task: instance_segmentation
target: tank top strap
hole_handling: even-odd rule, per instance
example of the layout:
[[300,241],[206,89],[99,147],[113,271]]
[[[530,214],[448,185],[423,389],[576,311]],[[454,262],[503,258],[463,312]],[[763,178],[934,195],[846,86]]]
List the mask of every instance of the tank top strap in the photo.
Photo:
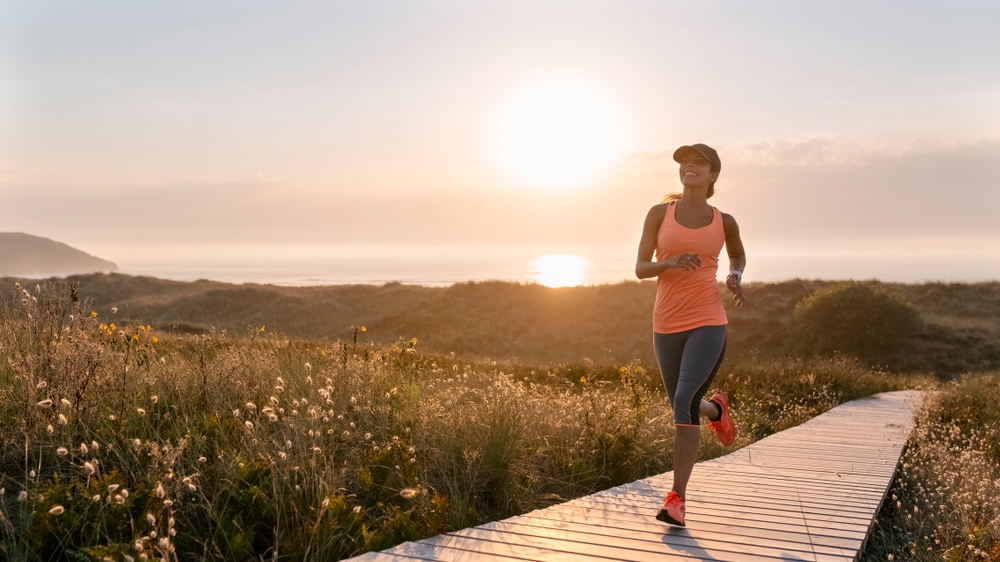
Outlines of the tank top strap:
[[667,204],[667,209],[666,207],[664,221],[670,224],[676,224],[676,220],[675,215],[677,205],[676,204],[676,200]]

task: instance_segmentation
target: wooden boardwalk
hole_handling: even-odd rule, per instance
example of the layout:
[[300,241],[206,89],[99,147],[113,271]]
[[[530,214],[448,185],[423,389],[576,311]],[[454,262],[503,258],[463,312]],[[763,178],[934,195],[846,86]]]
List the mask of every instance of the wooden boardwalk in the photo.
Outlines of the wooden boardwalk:
[[863,549],[871,525],[887,492],[911,426],[919,392],[905,391],[885,393],[847,403],[803,424],[771,436],[725,456],[696,464],[688,489],[686,528],[670,527],[653,518],[672,482],[669,472],[519,516],[359,556],[352,560],[397,562],[424,560],[443,561],[586,560],[640,561],[686,559],[729,561],[796,560],[817,562],[854,561]]

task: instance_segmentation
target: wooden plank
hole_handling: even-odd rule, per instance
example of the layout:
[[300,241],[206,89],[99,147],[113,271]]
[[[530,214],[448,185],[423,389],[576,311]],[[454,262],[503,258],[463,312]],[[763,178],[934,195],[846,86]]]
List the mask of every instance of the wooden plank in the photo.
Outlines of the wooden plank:
[[[687,530],[692,533],[692,540],[696,531],[706,531],[710,529],[717,532],[703,534],[721,545],[719,550],[732,550],[733,545],[750,545],[765,548],[774,548],[794,551],[815,552],[839,556],[845,554],[842,547],[823,545],[800,540],[805,534],[792,538],[785,536],[778,538],[757,534],[749,534],[733,533],[734,528],[729,526],[714,526],[702,525],[697,527],[689,526]],[[633,524],[626,527],[614,528],[570,520],[556,520],[545,518],[520,516],[503,521],[509,523],[552,530],[573,531],[595,535],[595,540],[603,541],[610,537],[622,537],[648,541],[660,541],[664,533],[662,525],[657,527],[649,525]],[[702,542],[702,546],[708,546],[707,542]]]
[[[760,489],[730,484],[726,487],[716,486],[714,481],[700,481],[695,484],[689,484],[689,493],[691,501],[701,501],[706,498],[715,498],[726,503],[744,504],[758,502],[767,505],[785,505],[789,504],[810,506],[822,509],[833,504],[843,507],[849,511],[866,512],[871,505],[867,497],[875,497],[880,493],[873,490],[868,496],[849,494],[847,488],[839,494],[814,495],[811,489],[792,489],[780,490],[765,483],[760,483]],[[670,491],[670,487],[666,482],[661,484],[637,486],[592,495],[588,497],[596,500],[619,501],[626,499],[641,501],[660,500]]]
[[[842,498],[845,493],[864,492],[866,488],[854,486],[837,479],[832,481],[828,479],[800,478],[763,479],[756,475],[749,475],[741,472],[704,470],[693,473],[694,477],[708,485],[721,486],[740,486],[749,489],[767,488],[786,493],[791,493],[808,490],[811,495],[818,498]],[[877,486],[867,488],[874,491],[878,490]],[[669,487],[669,482],[662,483]]]
[[[844,539],[859,538],[865,529],[858,525],[849,526],[837,525],[830,525],[807,528],[802,518],[777,520],[779,518],[749,518],[741,512],[717,512],[705,513],[693,512],[686,515],[686,521],[693,528],[700,528],[701,523],[714,523],[758,529],[805,533],[812,536],[821,536],[833,539]],[[584,507],[566,511],[560,510],[539,510],[555,516],[565,515],[570,518],[585,517],[587,521],[595,522],[608,521],[624,521],[633,523],[658,524],[665,532],[666,526],[652,517],[655,510],[644,509],[640,512],[629,512],[601,508],[591,509]],[[530,513],[536,516],[536,511]]]
[[388,562],[493,560],[498,562],[583,560],[587,561],[706,560],[796,560],[826,562],[855,560],[865,545],[871,524],[887,493],[910,428],[920,393],[905,391],[878,395],[842,405],[798,426],[767,437],[722,457],[696,464],[688,489],[687,528],[664,525],[653,517],[670,485],[672,474],[665,473],[512,518],[419,541],[405,543],[379,553],[368,553],[353,560]]
[[[831,511],[799,510],[788,507],[784,509],[754,505],[733,505],[723,501],[706,498],[701,498],[698,502],[693,495],[688,502],[687,509],[689,513],[699,512],[708,513],[725,513],[734,515],[741,514],[747,517],[756,518],[782,518],[788,521],[800,521],[804,519],[826,525],[842,525],[852,527],[860,526],[867,527],[869,521],[865,516],[842,514]],[[632,508],[651,517],[660,506],[661,501],[652,499],[642,503],[610,502],[598,500],[590,500],[585,504],[581,503],[572,505],[588,505],[596,507],[603,506],[607,509],[619,510]]]
[[[732,488],[716,488],[712,486],[712,495],[724,499],[729,503],[760,500],[764,503],[790,503],[821,507],[835,504],[856,511],[866,511],[870,508],[872,499],[876,497],[874,493],[869,496],[849,494],[847,489],[839,494],[818,494],[814,489],[779,489],[775,486],[761,483],[757,489],[746,486],[734,486],[731,482],[726,484]],[[669,490],[669,486],[663,486],[660,490],[631,492],[626,490],[610,493],[593,494],[592,499],[606,499],[613,501],[620,496],[629,497],[632,493],[639,497],[643,497],[646,501],[663,499]],[[699,486],[691,488],[695,493],[699,494],[713,482],[699,482]]]
[[522,561],[558,561],[585,560],[591,562],[616,561],[621,559],[584,554],[571,555],[561,551],[534,547],[514,543],[498,544],[494,541],[468,540],[450,535],[440,535],[423,541],[406,542],[382,552],[387,555],[415,557],[419,559],[447,562],[473,562],[481,560],[501,562]]
[[[501,547],[506,544],[528,546],[553,550],[576,556],[591,556],[595,555],[630,562],[647,562],[654,557],[658,560],[720,559],[726,559],[728,553],[730,560],[735,553],[704,547],[700,545],[689,546],[683,542],[663,541],[656,542],[619,538],[613,541],[613,546],[583,542],[579,542],[570,538],[580,538],[572,533],[559,533],[554,537],[544,537],[513,532],[502,522],[495,522],[486,525],[461,531],[461,537],[501,543]],[[784,553],[746,546],[738,555],[740,560],[781,560]],[[839,562],[845,558],[825,555],[810,555],[809,558],[823,562],[835,560]],[[684,529],[668,530],[668,536],[679,537],[685,536]],[[498,526],[499,530],[485,527]]]
[[626,559],[648,560],[648,556],[643,557],[642,552],[654,553],[658,556],[674,554],[679,551],[693,554],[692,550],[698,549],[718,553],[728,553],[730,559],[735,555],[751,555],[770,558],[779,558],[785,553],[831,556],[840,559],[847,554],[841,549],[813,548],[808,545],[781,543],[777,545],[762,545],[747,541],[722,540],[724,536],[694,537],[688,529],[667,530],[674,535],[668,543],[663,541],[664,532],[654,535],[624,529],[612,536],[579,531],[580,525],[539,527],[527,525],[518,521],[505,520],[484,525],[474,529],[509,532],[546,540],[579,543],[581,548],[600,547],[609,542],[616,547],[637,551],[636,555],[626,555]]
[[[691,502],[702,502],[715,501],[732,505],[745,505],[750,504],[768,508],[781,509],[793,508],[795,510],[806,509],[812,512],[834,512],[867,516],[869,505],[855,503],[851,504],[845,501],[832,502],[828,501],[809,501],[809,496],[803,493],[773,497],[767,497],[757,494],[739,493],[739,491],[715,491],[708,493],[701,491],[701,487],[692,486],[687,498]],[[613,502],[620,501],[626,501],[646,504],[661,501],[665,496],[668,490],[663,492],[646,493],[638,492],[630,492],[611,495],[590,496],[596,500]]]
[[[692,518],[686,520],[687,528],[692,531],[706,531],[734,537],[747,537],[762,538],[793,543],[811,544],[840,549],[856,549],[860,542],[860,538],[855,539],[805,532],[798,526],[786,526],[762,527],[758,525],[748,525],[744,519],[731,519],[710,517],[700,518]],[[662,535],[664,531],[663,524],[648,517],[612,517],[610,513],[598,512],[592,517],[575,517],[573,513],[560,513],[548,510],[539,510],[518,517],[533,521],[546,521],[573,522],[597,528],[604,528],[614,533],[623,528],[641,530]]]
[[[834,530],[841,530],[851,532],[867,527],[867,522],[860,520],[833,519],[800,512],[782,512],[758,509],[746,506],[737,506],[722,503],[710,505],[689,506],[687,516],[711,516],[741,518],[750,521],[767,521],[795,525],[803,525],[812,524]],[[660,501],[639,505],[633,505],[610,503],[589,500],[585,500],[575,504],[563,504],[549,508],[559,511],[574,511],[584,508],[636,515],[648,518],[653,517],[660,505]]]

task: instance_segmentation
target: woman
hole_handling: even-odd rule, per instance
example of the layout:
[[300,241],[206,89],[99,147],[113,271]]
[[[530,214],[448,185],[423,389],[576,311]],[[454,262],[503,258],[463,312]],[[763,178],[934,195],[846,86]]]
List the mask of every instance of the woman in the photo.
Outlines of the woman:
[[679,174],[684,193],[668,195],[661,204],[652,207],[646,217],[636,263],[636,274],[639,279],[657,277],[657,293],[654,308],[654,351],[674,414],[675,436],[673,486],[656,516],[659,520],[676,525],[684,526],[686,486],[696,460],[700,439],[699,417],[706,416],[723,446],[731,444],[736,436],[730,420],[727,394],[719,391],[707,401],[703,399],[724,357],[727,319],[716,284],[718,258],[724,242],[730,259],[730,271],[726,283],[738,308],[742,308],[745,299],[740,280],[747,261],[736,220],[707,203],[721,170],[721,161],[716,151],[703,143],[678,148],[672,157],[680,164]]

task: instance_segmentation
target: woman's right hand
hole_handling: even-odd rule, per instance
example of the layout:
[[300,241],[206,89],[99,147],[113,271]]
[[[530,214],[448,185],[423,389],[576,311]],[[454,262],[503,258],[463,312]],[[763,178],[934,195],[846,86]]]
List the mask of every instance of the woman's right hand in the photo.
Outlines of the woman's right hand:
[[692,271],[698,268],[702,265],[697,253],[686,253],[678,256],[667,258],[662,262],[667,269],[678,268],[684,269],[688,271]]

